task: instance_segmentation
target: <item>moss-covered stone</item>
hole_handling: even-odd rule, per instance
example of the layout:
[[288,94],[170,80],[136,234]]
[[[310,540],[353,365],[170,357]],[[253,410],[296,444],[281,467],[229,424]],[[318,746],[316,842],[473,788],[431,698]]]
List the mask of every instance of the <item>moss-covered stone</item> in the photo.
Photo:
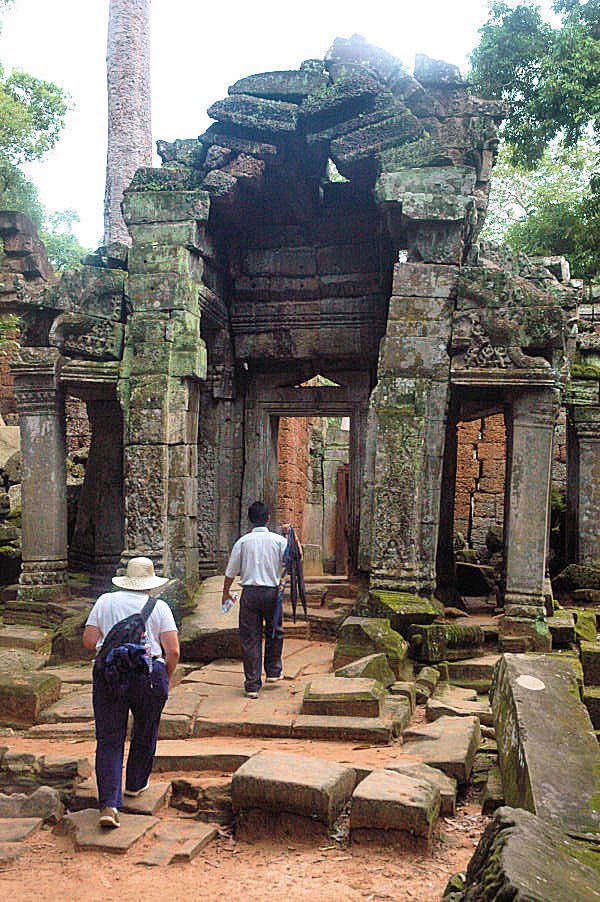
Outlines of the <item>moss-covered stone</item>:
[[446,628],[443,623],[432,623],[434,624],[412,627],[409,633],[411,656],[417,660],[426,663],[438,663],[445,659],[447,655]]
[[314,677],[306,687],[303,698],[302,713],[310,715],[333,716],[378,717],[381,715],[385,691],[381,683],[373,679],[358,678],[346,679],[327,674]]
[[349,617],[344,621],[339,630],[333,665],[336,669],[371,654],[382,653],[386,655],[390,667],[398,679],[408,679],[412,674],[412,666],[407,659],[408,644],[399,633],[393,630],[389,620],[382,618],[371,618]]
[[563,593],[579,589],[600,589],[600,561],[586,564],[570,564],[554,578],[553,585],[556,592]]
[[377,680],[380,684],[387,688],[393,684],[396,679],[394,674],[389,666],[386,654],[380,653],[367,656],[338,669],[334,672],[336,677],[350,678],[369,678]]
[[573,612],[575,616],[575,636],[577,641],[595,642],[597,636],[596,617],[594,612],[584,609],[574,609]]
[[407,638],[413,625],[431,624],[443,614],[443,610],[438,602],[407,593],[379,590],[369,592],[369,609],[374,616],[389,618],[392,628]]
[[12,674],[0,673],[0,724],[6,726],[27,726],[35,724],[41,711],[59,699],[61,682],[55,675],[36,671],[18,671]]

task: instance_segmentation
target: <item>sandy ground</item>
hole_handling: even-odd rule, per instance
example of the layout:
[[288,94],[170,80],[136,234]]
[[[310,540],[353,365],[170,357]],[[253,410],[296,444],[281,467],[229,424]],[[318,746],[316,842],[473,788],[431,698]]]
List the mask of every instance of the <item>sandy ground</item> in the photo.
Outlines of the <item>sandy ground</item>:
[[[48,827],[27,841],[28,850],[22,858],[0,871],[0,900],[61,900],[150,902],[154,900],[191,900],[198,899],[255,902],[290,902],[312,899],[322,902],[346,902],[380,900],[435,902],[441,898],[449,876],[465,869],[485,825],[479,805],[468,802],[460,805],[456,819],[440,819],[431,854],[421,851],[357,846],[349,847],[346,843],[291,840],[281,837],[250,844],[234,839],[225,832],[189,863],[150,869],[135,863],[142,852],[153,844],[153,839],[143,839],[125,855],[75,851],[69,837],[57,836]],[[380,748],[340,743],[306,742],[287,740],[252,740],[218,739],[219,746],[233,750],[236,746],[290,750],[350,763],[380,766],[403,756],[401,746]],[[0,745],[9,745],[12,751],[93,756],[93,742],[44,742],[0,736]],[[175,809],[165,809],[165,817],[178,817]],[[177,774],[161,775],[161,779],[174,778]]]

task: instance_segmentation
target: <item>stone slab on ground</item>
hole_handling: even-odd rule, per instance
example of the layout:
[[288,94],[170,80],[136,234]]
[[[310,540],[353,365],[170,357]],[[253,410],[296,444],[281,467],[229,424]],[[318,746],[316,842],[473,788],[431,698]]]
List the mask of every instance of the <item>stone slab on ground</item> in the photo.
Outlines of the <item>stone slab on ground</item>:
[[59,667],[47,667],[45,670],[46,673],[51,673],[57,676],[63,684],[92,684],[92,664],[85,664],[77,665],[73,664]]
[[208,694],[202,684],[196,683],[189,684],[183,683],[169,692],[169,696],[163,710],[163,714],[189,717],[193,717]]
[[296,739],[308,739],[338,741],[354,741],[365,742],[375,745],[385,745],[390,743],[392,739],[392,724],[390,719],[329,716],[307,715],[298,715],[292,725],[292,737]]
[[44,821],[39,817],[22,817],[12,818],[0,818],[0,844],[22,842],[42,827]]
[[462,687],[475,689],[479,692],[489,690],[495,666],[501,655],[491,654],[480,657],[453,662],[448,662],[448,679],[454,684]]
[[154,760],[153,771],[159,773],[174,772],[213,771],[229,773],[233,773],[253,755],[256,750],[251,748],[229,751],[226,744],[212,746],[204,740],[192,740],[183,741],[158,740]]
[[30,795],[23,793],[0,794],[0,818],[40,818],[45,822],[54,823],[61,819],[64,812],[64,807],[57,789],[47,786],[41,786]]
[[456,808],[457,786],[457,780],[448,776],[440,770],[425,764],[417,762],[401,762],[386,766],[385,770],[397,772],[421,781],[426,781],[436,786],[440,793],[440,815],[451,817],[455,815]]
[[581,662],[583,670],[584,682],[586,686],[600,686],[600,643],[582,641],[580,645]]
[[481,738],[481,730],[478,718],[473,716],[463,717],[453,717],[443,716],[434,722],[406,730],[404,734],[404,749],[407,755],[420,759],[425,763],[441,770],[449,776],[455,778],[460,785],[465,785],[470,777],[475,757]]
[[353,768],[323,760],[300,755],[265,751],[254,755],[234,773],[232,780],[232,805],[235,812],[247,810],[259,810],[276,813],[285,812],[307,818],[313,818],[330,827],[350,798],[356,784],[356,775]]
[[390,770],[376,770],[359,783],[353,793],[350,815],[351,835],[353,839],[363,837],[363,832],[379,831],[392,832],[390,839],[395,840],[395,833],[407,833],[424,841],[429,848],[432,832],[439,815],[441,798],[439,789],[430,782]]
[[49,656],[23,649],[18,649],[0,648],[0,671],[8,674],[12,674],[20,670],[39,670],[45,667],[48,657]]
[[575,674],[568,661],[550,655],[504,655],[497,666],[491,692],[499,759],[507,805],[529,810],[566,832],[574,834],[597,834],[600,826],[598,803],[600,759],[589,716],[580,699]]
[[76,690],[61,698],[42,712],[39,718],[42,723],[67,723],[87,721],[94,721],[91,686],[86,687]]
[[389,666],[385,654],[381,653],[377,654],[373,654],[357,660],[335,671],[335,677],[354,678],[369,678],[377,680],[386,688],[390,687],[395,681],[395,676]]
[[389,618],[392,628],[407,638],[411,627],[415,625],[427,625],[432,623],[442,615],[442,608],[439,603],[413,594],[393,591],[376,590],[369,592],[369,608],[375,616]]
[[476,693],[472,690],[452,686],[444,683],[426,703],[426,717],[428,721],[434,721],[443,715],[454,716],[467,716],[474,715],[478,717],[482,725],[493,726],[493,719],[490,705],[483,701],[478,700]]
[[[547,822],[524,810],[501,807],[488,825],[468,866],[466,876],[466,888],[460,902],[474,902],[493,898],[546,902],[596,902],[600,896],[600,882],[596,871],[578,859],[580,851],[585,853],[585,848],[579,849],[571,839]],[[588,857],[591,861],[596,855],[588,851]],[[493,896],[489,895],[492,886]]]
[[167,740],[171,739],[176,740],[182,740],[191,736],[192,732],[193,721],[192,717],[178,714],[167,714],[163,713],[160,720],[158,733],[159,739]]
[[188,819],[162,821],[153,836],[161,842],[175,844],[170,863],[190,861],[219,834],[217,828],[208,824]]
[[230,736],[276,738],[290,738],[293,722],[292,716],[278,716],[274,714],[248,713],[235,719],[199,718],[194,722],[192,734],[194,738],[203,737]]
[[94,722],[89,720],[82,722],[52,723],[44,723],[35,725],[28,730],[25,735],[29,738],[40,739],[85,741],[95,738],[95,727]]
[[312,678],[305,688],[302,706],[302,713],[307,715],[377,717],[381,715],[385,693],[381,684],[376,679],[354,678],[342,678],[327,674]]
[[65,815],[55,829],[56,832],[73,835],[75,848],[79,850],[90,850],[119,853],[124,853],[130,848],[150,830],[160,822],[158,818],[140,815],[120,813],[121,826],[117,829],[104,828],[99,825],[99,813],[97,809],[86,809]]
[[181,657],[184,662],[192,661],[202,663],[208,663],[216,659],[231,658],[241,659],[241,650],[238,626],[238,608],[235,604],[227,614],[221,613],[220,598],[222,593],[223,577],[212,577],[204,580],[195,598],[196,606],[194,613],[184,618],[181,625],[180,634]]
[[[151,781],[148,789],[138,797],[123,796],[123,805],[121,810],[129,814],[154,815],[166,804],[171,787],[171,782],[155,782]],[[76,786],[74,793],[68,806],[72,810],[84,810],[98,805],[98,793],[95,776]]]
[[558,611],[551,617],[547,618],[547,623],[552,639],[552,648],[570,646],[575,640],[575,623],[573,615],[567,611]]
[[18,625],[5,625],[0,627],[0,648],[25,649],[30,651],[39,652],[50,649],[53,634],[51,630],[46,630],[27,625],[28,626]]
[[35,724],[42,712],[58,700],[60,693],[60,680],[55,676],[39,671],[17,671],[10,673],[0,672],[0,725],[9,726],[29,726]]

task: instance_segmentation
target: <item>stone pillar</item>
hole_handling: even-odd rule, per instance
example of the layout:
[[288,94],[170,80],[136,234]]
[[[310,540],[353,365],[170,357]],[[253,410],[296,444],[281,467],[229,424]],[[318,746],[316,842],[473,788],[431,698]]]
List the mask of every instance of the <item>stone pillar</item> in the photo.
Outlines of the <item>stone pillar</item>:
[[548,497],[550,492],[554,429],[559,403],[559,393],[552,389],[535,389],[515,395],[509,420],[508,437],[509,448],[507,477],[508,489],[508,507],[505,518],[506,578],[505,593],[505,617],[501,629],[502,635],[530,637],[533,649],[541,650],[550,647],[548,629],[544,619],[544,579],[545,575],[548,521]]
[[208,219],[209,199],[203,191],[159,191],[149,190],[126,193],[122,209],[134,242],[129,254],[128,296],[131,307],[119,388],[124,415],[125,547],[122,562],[141,554],[152,557],[158,572],[172,578],[195,581],[198,577],[197,486],[197,457],[199,381],[206,378],[206,349],[200,334],[199,288],[204,270],[198,224]]
[[20,421],[22,464],[22,559],[23,563],[18,595],[22,600],[40,600],[67,596],[67,522],[65,426],[64,397],[59,384],[59,376],[62,359],[59,350],[52,348],[23,348],[11,368],[14,375],[16,397]]
[[571,406],[569,413],[569,436],[572,440],[572,446],[569,450],[569,466],[568,483],[574,497],[569,493],[569,502],[572,508],[570,519],[573,534],[569,549],[574,560],[581,563],[589,563],[600,560],[600,527],[599,523],[600,501],[600,406],[596,405]]
[[69,551],[69,559],[73,567],[87,570],[93,574],[98,589],[104,589],[109,586],[123,551],[124,535],[123,466],[123,420],[121,408],[116,400],[96,400],[87,402],[87,411],[92,433],[91,446],[78,508],[75,528]]
[[396,264],[386,334],[381,346],[377,385],[372,395],[370,417],[375,437],[371,549],[371,587],[430,593],[434,587],[442,473],[449,394],[449,358],[447,350],[458,271],[458,266],[418,263]]

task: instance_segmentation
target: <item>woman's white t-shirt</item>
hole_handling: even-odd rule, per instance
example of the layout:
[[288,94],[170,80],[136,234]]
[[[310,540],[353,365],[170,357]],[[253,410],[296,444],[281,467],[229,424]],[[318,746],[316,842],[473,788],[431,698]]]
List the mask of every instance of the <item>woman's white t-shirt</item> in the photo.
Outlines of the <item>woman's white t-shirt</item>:
[[[124,590],[102,594],[97,600],[92,609],[87,620],[86,625],[96,626],[102,634],[96,645],[97,651],[102,646],[104,639],[115,624],[132,614],[141,612],[149,596],[144,593]],[[162,659],[163,652],[160,643],[160,633],[177,630],[173,615],[167,603],[158,598],[153,610],[146,624],[146,644],[150,646],[151,655]]]

